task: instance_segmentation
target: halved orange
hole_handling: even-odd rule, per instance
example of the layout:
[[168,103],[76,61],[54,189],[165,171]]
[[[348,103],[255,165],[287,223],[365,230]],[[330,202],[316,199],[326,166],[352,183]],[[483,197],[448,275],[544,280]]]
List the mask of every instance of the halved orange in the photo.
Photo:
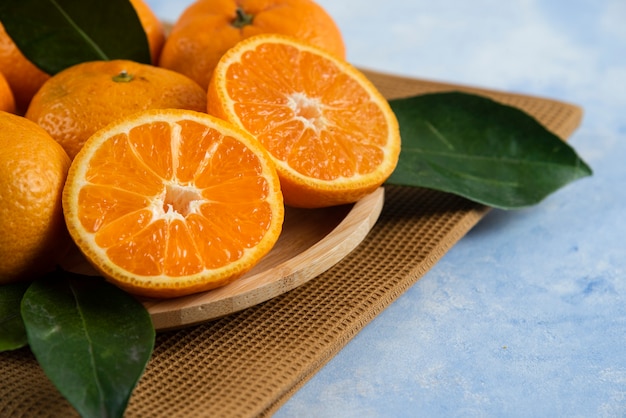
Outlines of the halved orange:
[[152,297],[175,297],[216,288],[235,280],[251,268],[273,247],[282,229],[284,207],[278,178],[272,160],[255,138],[226,122],[199,112],[172,109],[146,111],[121,119],[100,130],[89,139],[73,161],[63,193],[63,207],[68,230],[87,259],[110,281],[131,293]]
[[397,163],[400,150],[400,136],[397,120],[387,101],[361,72],[345,61],[302,41],[276,34],[262,34],[240,41],[222,57],[215,70],[209,85],[207,111],[248,131],[264,145],[276,163],[286,204],[301,207],[321,207],[353,202],[376,189],[391,175]]

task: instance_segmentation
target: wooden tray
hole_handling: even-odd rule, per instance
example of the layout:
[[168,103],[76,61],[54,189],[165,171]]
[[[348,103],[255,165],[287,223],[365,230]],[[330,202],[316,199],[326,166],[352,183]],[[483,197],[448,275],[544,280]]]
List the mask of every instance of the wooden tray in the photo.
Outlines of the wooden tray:
[[[365,237],[378,219],[384,203],[384,191],[382,187],[354,204],[320,209],[304,209],[286,208],[283,230],[274,248],[249,272],[241,278],[230,284],[221,288],[193,295],[171,299],[141,299],[150,313],[156,330],[161,331],[193,325],[221,317],[261,303],[297,287],[326,271],[352,251]],[[63,265],[66,270],[94,276],[98,274],[88,263],[76,248],[68,257]]]

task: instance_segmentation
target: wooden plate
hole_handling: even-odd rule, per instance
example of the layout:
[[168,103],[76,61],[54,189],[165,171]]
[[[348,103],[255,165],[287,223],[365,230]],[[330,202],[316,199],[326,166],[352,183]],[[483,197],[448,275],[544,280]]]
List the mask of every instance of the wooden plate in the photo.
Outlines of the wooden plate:
[[[286,208],[285,219],[282,233],[274,248],[249,272],[241,278],[230,284],[221,288],[193,295],[171,299],[141,299],[150,313],[156,330],[161,331],[198,324],[230,314],[269,300],[303,284],[327,270],[346,256],[363,240],[378,219],[384,203],[384,190],[382,187],[354,204],[321,209],[304,209]],[[67,259],[63,266],[67,270],[89,275],[98,275],[76,249]]]

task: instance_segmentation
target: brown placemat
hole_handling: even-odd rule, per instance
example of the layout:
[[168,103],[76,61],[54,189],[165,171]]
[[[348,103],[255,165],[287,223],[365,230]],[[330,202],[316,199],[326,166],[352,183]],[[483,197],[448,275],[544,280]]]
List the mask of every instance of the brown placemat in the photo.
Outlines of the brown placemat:
[[[126,417],[235,417],[267,416],[277,409],[362,328],[421,277],[487,212],[488,208],[449,194],[418,188],[386,187],[385,206],[377,223],[361,245],[346,258],[325,273],[296,289],[255,307],[203,325],[157,335],[155,351],[146,371],[133,394]],[[69,417],[77,415],[45,376],[29,350],[25,348],[0,354],[0,417]],[[576,129],[582,117],[582,111],[578,106],[547,99],[365,72],[388,98],[445,90],[463,90],[482,94],[511,105],[517,106],[533,115],[550,130],[565,139]]]

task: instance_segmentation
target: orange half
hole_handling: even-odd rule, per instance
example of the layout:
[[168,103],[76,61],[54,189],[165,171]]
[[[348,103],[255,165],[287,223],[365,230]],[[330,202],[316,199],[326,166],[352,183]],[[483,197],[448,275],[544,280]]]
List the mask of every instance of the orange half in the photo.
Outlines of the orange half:
[[63,207],[68,229],[83,254],[110,281],[131,293],[152,297],[175,297],[212,289],[233,281],[252,268],[274,245],[281,231],[284,213],[283,201],[278,178],[272,161],[262,146],[250,135],[226,122],[202,113],[185,110],[150,110],[118,121],[97,132],[89,139],[73,161],[63,193]]
[[239,42],[222,57],[215,70],[209,85],[207,109],[209,113],[229,121],[251,133],[264,145],[276,163],[286,204],[301,207],[321,207],[354,202],[379,187],[391,174],[396,166],[400,150],[400,134],[397,120],[387,101],[367,78],[358,70],[347,62],[311,45],[282,35],[264,33]]

